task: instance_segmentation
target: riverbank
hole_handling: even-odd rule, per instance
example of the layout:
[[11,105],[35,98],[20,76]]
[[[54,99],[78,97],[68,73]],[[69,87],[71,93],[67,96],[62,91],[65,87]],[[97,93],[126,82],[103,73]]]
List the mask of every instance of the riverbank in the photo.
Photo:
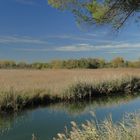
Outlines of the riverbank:
[[102,69],[100,70],[70,70],[38,71],[34,70],[30,71],[22,70],[1,70],[0,73],[1,78],[0,85],[0,112],[17,112],[29,108],[41,105],[46,105],[51,103],[64,102],[68,102],[80,100],[91,100],[95,98],[100,98],[105,96],[109,97],[110,96],[114,96],[129,94],[134,94],[140,92],[140,70],[138,69]]

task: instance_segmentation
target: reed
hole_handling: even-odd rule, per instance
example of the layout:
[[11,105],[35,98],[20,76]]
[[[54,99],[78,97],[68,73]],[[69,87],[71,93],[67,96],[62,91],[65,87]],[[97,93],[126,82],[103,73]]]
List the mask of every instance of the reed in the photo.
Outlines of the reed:
[[[105,69],[101,70],[65,70],[43,71],[39,71],[33,70],[29,71],[23,70],[0,70],[0,75],[1,79],[0,84],[0,112],[17,112],[27,108],[35,107],[41,105],[46,105],[51,103],[66,102],[81,100],[90,100],[107,96],[108,97],[113,96],[124,95],[128,94],[132,95],[140,92],[140,76],[139,69],[134,69],[133,71],[130,69],[125,69],[125,71],[121,69],[112,69],[108,70]],[[76,80],[73,79],[76,78]]]
[[76,99],[74,100],[81,99],[90,99],[94,97],[98,97],[118,95],[135,94],[135,92],[140,92],[140,78],[135,77],[131,77],[127,76],[129,77],[123,77],[119,79],[109,80],[107,80],[95,83],[96,82],[92,83],[81,82],[73,84],[66,92],[63,97],[68,99]]
[[[133,114],[126,114],[123,119],[123,121],[117,123],[113,123],[112,118],[110,117],[104,121],[103,122],[91,121],[87,121],[87,123],[86,124],[82,124],[80,128],[75,122],[71,122],[72,126],[71,131],[63,133],[64,134],[59,133],[58,132],[57,137],[53,138],[53,140],[139,140],[140,138],[140,113],[135,113]],[[94,120],[96,120],[95,118]]]

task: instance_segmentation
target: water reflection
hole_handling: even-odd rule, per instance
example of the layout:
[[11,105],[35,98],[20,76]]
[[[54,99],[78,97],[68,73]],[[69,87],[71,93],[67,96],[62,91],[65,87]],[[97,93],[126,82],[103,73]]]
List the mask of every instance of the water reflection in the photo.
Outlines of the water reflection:
[[36,109],[31,109],[27,111],[25,111],[21,113],[10,115],[1,115],[0,118],[0,139],[5,140],[31,140],[31,136],[34,132],[40,140],[49,140],[59,132],[63,132],[66,125],[69,129],[70,127],[70,121],[75,121],[79,124],[83,123],[87,120],[93,119],[93,118],[90,112],[92,111],[96,113],[96,118],[100,121],[104,120],[108,115],[112,114],[113,122],[118,121],[123,118],[122,117],[125,112],[133,112],[140,109],[140,97],[136,96],[132,96],[128,95],[130,96],[120,97],[115,97],[109,98],[105,97],[101,99],[98,99],[90,101],[73,102],[69,103],[64,103],[52,104],[46,107],[40,107]]
[[105,107],[106,108],[110,108],[110,107],[112,108],[116,106],[126,104],[133,100],[134,100],[140,97],[140,96],[136,95],[134,96],[129,95],[125,96],[120,96],[114,97],[116,96],[110,97],[99,98],[95,100],[86,101],[76,102],[66,103],[62,102],[64,103],[53,104],[47,107],[50,109],[56,111],[64,111],[71,115],[80,115],[85,113],[89,111],[90,110],[94,111],[99,108]]
[[4,134],[9,132],[7,131],[10,131],[14,126],[15,125],[21,124],[27,121],[25,120],[28,120],[28,113],[26,112],[22,112],[24,113],[20,113],[16,114],[17,113],[13,114],[1,114],[0,117],[0,135],[4,135]]

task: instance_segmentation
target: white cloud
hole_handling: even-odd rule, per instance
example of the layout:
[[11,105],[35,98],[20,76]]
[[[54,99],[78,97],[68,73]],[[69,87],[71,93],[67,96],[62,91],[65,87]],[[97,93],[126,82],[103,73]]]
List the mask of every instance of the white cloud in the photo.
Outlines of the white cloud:
[[29,44],[37,44],[44,45],[48,44],[47,41],[42,40],[40,39],[34,38],[27,36],[0,36],[0,44],[22,44],[20,43]]
[[13,49],[16,51],[29,52],[46,52],[51,51],[49,49],[45,49],[39,48],[35,49],[37,48],[33,49],[35,48],[19,48],[17,49]]
[[73,51],[77,52],[80,51],[78,52],[83,51],[91,51],[104,50],[117,49],[122,50],[122,48],[124,52],[125,50],[129,51],[136,50],[139,48],[140,48],[140,44],[139,43],[137,44],[121,43],[123,44],[119,44],[103,45],[99,46],[101,45],[96,46],[98,45],[84,44],[79,44],[67,46],[58,47],[53,50],[58,51],[68,51],[75,52]]
[[[78,52],[95,51],[101,51],[107,53],[119,53],[134,52],[139,51],[140,47],[140,43],[136,43],[134,44],[130,43],[118,42],[119,43],[114,43],[106,45],[97,45],[82,43],[84,44],[75,44],[71,45],[59,46],[54,47],[54,45],[51,49],[51,47],[47,48],[49,47],[44,48],[45,46],[42,48],[25,48],[27,49],[23,48],[23,49],[21,48],[15,50],[22,51],[30,51],[34,52],[32,51],[41,52],[50,51],[67,52]],[[40,41],[37,41],[37,43],[41,43]],[[43,43],[45,42],[41,42]]]
[[129,49],[140,48],[140,43],[134,43],[136,44],[129,43],[125,43],[121,42],[123,43],[120,42],[118,43],[114,43],[109,45],[99,46],[100,49]]
[[92,38],[79,36],[67,35],[53,35],[55,36],[50,36],[47,38],[58,39],[62,39],[71,40],[84,41],[89,41],[94,39]]
[[86,35],[93,37],[99,37],[107,35],[109,35],[108,30],[107,32],[105,31],[94,31],[94,33],[87,33]]
[[[50,39],[63,41],[64,40],[77,41],[87,43],[91,42],[89,43],[94,42],[92,43],[100,45],[103,44],[103,45],[110,44],[114,44],[112,43],[117,44],[122,43],[122,41],[117,42],[119,41],[113,41],[108,39],[104,39],[97,36],[99,35],[95,34],[92,34],[88,33],[90,34],[86,34],[82,36],[80,35],[56,35],[48,36],[45,38]],[[124,44],[124,41],[123,42]]]
[[95,47],[88,44],[78,44],[76,45],[64,46],[53,49],[56,51],[62,51],[71,52],[75,52],[88,51],[92,51],[96,49],[97,48],[93,48]]

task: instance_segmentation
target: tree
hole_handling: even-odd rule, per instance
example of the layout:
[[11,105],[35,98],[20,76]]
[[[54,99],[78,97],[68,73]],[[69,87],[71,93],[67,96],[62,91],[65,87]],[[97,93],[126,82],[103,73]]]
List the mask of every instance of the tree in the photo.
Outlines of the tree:
[[75,15],[78,22],[79,23],[87,23],[92,25],[95,24],[101,25],[104,24],[109,24],[115,28],[117,29],[121,28],[124,24],[131,16],[136,16],[137,18],[135,19],[139,20],[138,14],[140,11],[140,0],[48,0],[48,3],[52,6],[58,9],[65,10],[69,10]]
[[11,68],[16,67],[16,63],[14,61],[4,60],[2,61],[1,59],[0,64],[0,68]]
[[26,68],[27,67],[27,63],[23,61],[21,62],[20,62],[16,65],[20,68]]
[[111,61],[111,63],[112,67],[116,68],[117,67],[124,67],[125,62],[123,58],[122,57],[118,57],[114,59]]

